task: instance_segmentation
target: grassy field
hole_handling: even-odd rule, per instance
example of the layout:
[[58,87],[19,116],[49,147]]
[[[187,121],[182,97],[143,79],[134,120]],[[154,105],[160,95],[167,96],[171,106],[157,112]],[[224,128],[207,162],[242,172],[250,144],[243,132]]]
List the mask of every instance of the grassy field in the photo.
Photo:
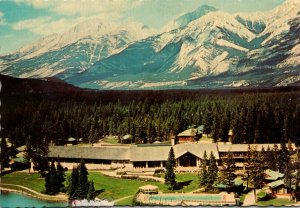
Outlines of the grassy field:
[[101,192],[98,196],[99,198],[111,200],[115,200],[126,196],[130,196],[135,194],[138,190],[139,187],[148,184],[155,185],[159,187],[161,191],[166,191],[167,187],[163,184],[159,182],[148,182],[140,180],[134,179],[126,179],[114,178],[106,176],[98,172],[90,172],[89,175],[89,180],[93,180],[95,185],[96,190]]
[[[160,191],[166,192],[170,192],[165,184],[158,182],[149,182],[136,179],[123,179],[110,177],[106,176],[99,172],[89,171],[89,180],[94,180],[95,190],[99,193],[98,198],[104,199],[113,200],[119,199],[128,196],[133,196],[137,192],[139,187],[148,184],[155,185],[159,187]],[[16,184],[24,186],[39,192],[41,193],[44,189],[44,179],[39,177],[41,176],[37,173],[31,174],[20,172],[15,172],[1,177],[1,182],[4,183]],[[189,182],[181,189],[173,192],[189,192],[198,189],[198,178],[196,174],[187,173],[185,174],[177,174],[176,176],[178,182]],[[121,205],[131,205],[132,197],[120,201],[116,204]],[[71,171],[67,171],[66,175],[70,175]]]
[[41,193],[41,192],[46,189],[44,187],[45,183],[44,178],[42,178],[41,179],[40,174],[34,173],[35,174],[30,174],[23,172],[14,172],[1,177],[1,183],[14,184],[21,185],[29,188]]
[[134,196],[127,198],[122,200],[115,203],[116,206],[131,206],[132,205],[133,197]]
[[260,206],[282,206],[294,204],[292,203],[294,202],[287,199],[283,199],[277,198],[278,199],[274,199],[266,201],[261,201],[257,202],[257,205]]
[[185,186],[181,189],[179,190],[175,190],[178,192],[190,192],[194,190],[199,189],[199,179],[197,175],[198,174],[187,173],[184,173],[180,174],[176,174],[176,181],[179,182],[190,182],[189,184]]
[[113,137],[107,137],[103,138],[103,140],[102,141],[106,143],[113,144],[118,144],[118,138],[111,136]]

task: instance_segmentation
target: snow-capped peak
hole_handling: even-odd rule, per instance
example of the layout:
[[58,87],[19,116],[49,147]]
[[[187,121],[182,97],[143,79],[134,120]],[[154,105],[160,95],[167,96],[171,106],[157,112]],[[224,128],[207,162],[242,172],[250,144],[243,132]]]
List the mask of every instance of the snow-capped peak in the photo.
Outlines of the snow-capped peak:
[[195,10],[194,11],[179,15],[175,20],[173,20],[166,25],[163,29],[163,31],[169,31],[174,29],[181,28],[186,26],[191,22],[200,18],[211,12],[217,11],[217,9],[211,6],[205,5],[201,5],[200,7]]
[[231,15],[225,12],[217,11],[209,13],[201,18],[190,23],[187,27],[189,28],[188,30],[196,31],[199,32],[203,32],[207,30],[209,28],[223,28],[235,33],[236,34],[249,42],[250,41],[256,37],[253,33],[246,28],[240,23]]

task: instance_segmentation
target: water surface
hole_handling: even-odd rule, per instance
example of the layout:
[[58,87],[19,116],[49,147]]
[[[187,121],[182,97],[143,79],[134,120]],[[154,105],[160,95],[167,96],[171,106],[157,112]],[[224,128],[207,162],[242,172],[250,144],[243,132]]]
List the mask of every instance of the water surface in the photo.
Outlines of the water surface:
[[1,192],[0,197],[0,207],[45,207],[64,207],[68,206],[68,203],[66,202],[53,202],[45,201],[34,198],[20,194],[15,193],[11,193]]

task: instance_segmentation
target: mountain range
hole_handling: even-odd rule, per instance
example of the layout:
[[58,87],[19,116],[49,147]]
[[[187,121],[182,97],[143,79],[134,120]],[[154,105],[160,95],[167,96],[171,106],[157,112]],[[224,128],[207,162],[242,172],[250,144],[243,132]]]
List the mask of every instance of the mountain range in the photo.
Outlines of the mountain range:
[[52,34],[9,54],[0,56],[0,74],[24,78],[37,78],[54,77],[80,87],[98,89],[138,89],[207,88],[246,87],[267,87],[300,85],[300,0],[287,0],[283,4],[268,12],[244,13],[231,14],[220,11],[213,7],[205,5],[200,7],[194,11],[184,14],[167,24],[161,32],[156,32],[144,25],[136,23],[130,23],[126,25],[104,22],[98,19],[89,20],[81,23],[62,34]]

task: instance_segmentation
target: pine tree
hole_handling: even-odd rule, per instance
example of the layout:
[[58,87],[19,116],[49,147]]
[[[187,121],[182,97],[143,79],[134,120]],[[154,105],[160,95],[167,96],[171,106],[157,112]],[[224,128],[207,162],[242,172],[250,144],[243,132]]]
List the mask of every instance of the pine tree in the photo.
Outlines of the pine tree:
[[174,190],[174,189],[176,185],[176,176],[174,171],[175,163],[175,157],[173,148],[171,147],[168,158],[166,165],[165,183],[166,184],[169,186],[169,189]]
[[69,199],[71,200],[78,199],[78,193],[77,191],[79,179],[79,174],[78,167],[73,167],[73,169],[71,175],[69,179],[69,184],[68,189]]
[[77,188],[78,194],[78,199],[86,199],[87,197],[87,192],[89,187],[88,176],[87,178],[88,173],[87,168],[86,168],[84,160],[81,160],[81,161],[78,167],[79,172],[78,183],[78,190]]
[[207,188],[210,192],[213,188],[213,186],[217,179],[218,168],[216,162],[215,156],[214,156],[213,152],[211,152],[210,157],[208,163],[207,180]]
[[1,164],[0,162],[1,166],[1,170],[0,171],[4,169],[6,167],[8,167],[9,163],[9,153],[6,140],[5,138],[1,138],[1,147],[0,156]]
[[289,156],[289,152],[285,143],[283,139],[280,145],[281,148],[279,152],[278,159],[278,168],[277,168],[279,172],[283,173],[285,169],[285,165],[288,163],[290,155]]
[[293,183],[293,169],[294,169],[293,165],[290,161],[289,159],[289,162],[285,165],[284,176],[284,182],[285,186],[287,189],[288,193],[290,193],[294,184]]
[[61,190],[64,186],[65,178],[65,171],[63,167],[61,166],[60,162],[58,162],[56,170],[56,178],[58,190],[61,191]]
[[94,182],[92,181],[89,182],[89,187],[87,195],[87,199],[88,201],[96,199],[95,198],[95,193]]
[[51,163],[51,164],[49,172],[46,175],[45,182],[46,194],[53,195],[54,195],[59,192],[59,190],[57,186],[56,170],[55,165],[53,160]]
[[231,191],[233,189],[234,185],[234,181],[236,177],[235,173],[234,175],[235,169],[235,161],[231,152],[228,152],[228,154],[226,158],[225,157],[224,161],[222,165],[221,172],[219,179],[219,182],[223,184],[227,187],[227,191]]
[[199,179],[199,183],[200,187],[204,187],[206,189],[208,182],[208,170],[207,172],[208,166],[208,160],[206,151],[204,151],[203,158],[201,161],[200,170]]
[[249,155],[248,160],[249,160],[247,165],[248,171],[249,180],[254,190],[255,200],[256,202],[256,191],[257,189],[262,187],[264,180],[264,172],[266,167],[262,161],[263,161],[263,155],[260,153],[254,148],[250,149],[249,150]]

